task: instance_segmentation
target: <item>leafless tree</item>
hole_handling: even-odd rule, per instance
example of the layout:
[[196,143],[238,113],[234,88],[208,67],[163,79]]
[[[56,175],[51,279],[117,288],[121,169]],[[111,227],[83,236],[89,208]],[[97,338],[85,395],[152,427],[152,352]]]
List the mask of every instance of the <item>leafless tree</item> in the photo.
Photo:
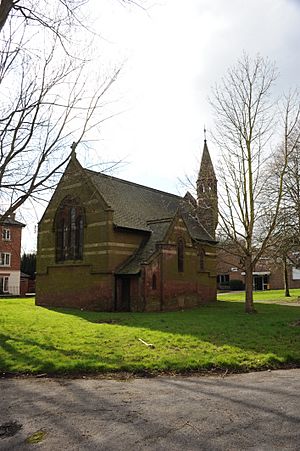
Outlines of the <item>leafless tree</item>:
[[97,86],[97,92],[90,95],[85,87],[82,79],[86,73],[83,63],[65,62],[54,70],[51,66],[52,57],[50,53],[41,63],[39,67],[29,67],[30,62],[22,61],[21,74],[17,77],[19,85],[14,82],[14,89],[6,103],[0,111],[0,188],[1,204],[4,209],[2,218],[19,208],[29,197],[36,198],[53,184],[58,170],[64,166],[71,153],[70,145],[74,140],[76,145],[82,140],[86,133],[107,118],[99,114],[95,114],[105,94],[118,75],[118,70]]
[[[17,17],[26,21],[26,24],[30,23],[34,23],[50,29],[60,40],[68,39],[67,35],[62,33],[62,28],[66,27],[69,29],[76,25],[85,26],[83,19],[83,11],[89,5],[89,0],[60,0],[56,1],[38,0],[1,0],[0,5],[0,32],[6,23],[9,17]],[[146,1],[122,0],[118,0],[122,4],[133,4],[142,7],[142,4]]]
[[[90,31],[84,20],[84,10],[89,0],[27,0],[2,0],[0,4],[0,190],[0,219],[3,220],[23,204],[28,198],[37,199],[45,189],[51,187],[57,173],[65,164],[71,153],[70,145],[74,142],[73,149],[94,128],[107,118],[101,110],[107,92],[118,76],[120,69],[112,70],[108,76],[97,77],[94,67],[90,64],[92,59],[87,44],[80,47],[76,35],[78,30],[83,29]],[[135,3],[130,0],[121,0],[121,3]],[[91,77],[93,89],[89,89]],[[91,31],[90,39],[94,38]]]
[[[277,263],[282,265],[285,288],[285,296],[290,296],[288,270],[289,263],[299,267],[299,263],[298,253],[300,249],[300,97],[298,91],[293,91],[284,97],[284,108],[282,108],[283,115],[282,119],[286,127],[286,145],[288,149],[288,156],[286,172],[283,181],[283,189],[282,200],[279,211],[277,224],[274,231],[268,246],[267,252]],[[270,165],[268,176],[269,184],[269,195],[273,196],[272,190],[276,189],[280,175],[280,171],[285,158],[285,150],[282,145],[278,148],[275,160]]]
[[284,205],[286,209],[285,221],[289,226],[293,228],[296,234],[300,237],[300,95],[298,91],[296,91],[286,96],[286,123],[288,124],[287,135],[287,145],[289,149],[289,157],[287,167],[286,175],[284,179]]
[[[299,235],[295,233],[295,230],[286,223],[284,219],[280,217],[274,239],[271,239],[270,245],[266,251],[266,256],[273,260],[273,264],[282,270],[284,284],[285,296],[290,298],[290,290],[289,267],[294,266],[299,266]],[[281,212],[285,217],[285,207]],[[287,212],[288,216],[289,212]]]
[[[289,154],[291,150],[292,132],[294,124],[287,101],[281,117],[272,98],[272,88],[277,76],[274,64],[259,56],[253,59],[244,54],[235,67],[229,70],[219,85],[215,87],[211,101],[215,115],[215,139],[221,151],[221,169],[218,173],[219,187],[219,225],[229,241],[233,242],[240,255],[245,271],[245,311],[249,313],[255,312],[253,301],[253,271],[257,262],[265,250],[276,227],[283,193],[283,182],[287,167]],[[278,139],[282,141],[282,158],[278,167],[278,177],[270,198],[267,169],[274,156],[274,134],[276,125],[276,133],[281,133]]]

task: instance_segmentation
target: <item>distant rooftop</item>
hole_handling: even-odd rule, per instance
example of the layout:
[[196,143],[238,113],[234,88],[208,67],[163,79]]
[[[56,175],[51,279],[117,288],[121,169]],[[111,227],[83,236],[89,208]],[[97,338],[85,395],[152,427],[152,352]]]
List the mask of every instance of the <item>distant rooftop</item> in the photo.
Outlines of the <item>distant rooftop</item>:
[[0,224],[4,225],[11,226],[25,227],[25,224],[15,219],[15,215],[14,213],[12,214],[3,220],[1,220],[1,215],[0,218]]

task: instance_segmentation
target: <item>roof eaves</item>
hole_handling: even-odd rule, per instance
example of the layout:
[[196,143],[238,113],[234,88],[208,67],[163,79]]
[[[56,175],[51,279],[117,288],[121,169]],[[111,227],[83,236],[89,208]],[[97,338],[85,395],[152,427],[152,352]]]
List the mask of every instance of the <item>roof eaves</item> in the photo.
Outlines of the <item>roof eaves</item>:
[[115,229],[117,229],[121,231],[121,230],[135,232],[139,232],[146,233],[150,234],[151,233],[151,229],[147,228],[137,228],[128,226],[120,225],[113,223],[114,230]]
[[0,221],[0,224],[5,226],[9,226],[24,227],[27,225],[17,220],[9,218],[7,218],[2,221]]

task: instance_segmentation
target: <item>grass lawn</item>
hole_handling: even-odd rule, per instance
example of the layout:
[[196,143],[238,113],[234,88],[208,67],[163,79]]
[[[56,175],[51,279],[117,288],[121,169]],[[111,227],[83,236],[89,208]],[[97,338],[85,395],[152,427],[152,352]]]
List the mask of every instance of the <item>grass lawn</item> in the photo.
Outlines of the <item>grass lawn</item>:
[[[65,309],[48,309],[34,306],[34,299],[0,299],[0,371],[7,373],[86,373],[123,371],[140,372],[208,370],[214,369],[244,371],[252,369],[275,368],[287,366],[300,366],[300,307],[265,304],[257,305],[258,315],[248,315],[244,313],[244,306],[242,302],[219,301],[214,305],[183,312],[161,313],[96,313]],[[153,349],[142,343],[139,338],[154,345]]]
[[[297,301],[300,296],[300,289],[291,289],[290,291],[291,297],[284,297],[284,290],[274,290],[258,291],[254,291],[253,294],[254,301],[273,302],[283,302],[292,303]],[[225,301],[245,301],[245,292],[231,292],[227,293],[225,292],[223,293],[218,293],[218,299]]]

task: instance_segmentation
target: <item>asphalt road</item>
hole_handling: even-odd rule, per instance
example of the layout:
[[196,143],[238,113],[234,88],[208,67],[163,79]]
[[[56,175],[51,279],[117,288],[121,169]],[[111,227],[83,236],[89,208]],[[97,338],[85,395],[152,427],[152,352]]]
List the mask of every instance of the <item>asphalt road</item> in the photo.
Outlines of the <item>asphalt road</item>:
[[[300,450],[300,369],[235,375],[195,377],[160,377],[149,379],[114,380],[110,379],[54,379],[42,378],[0,379],[0,450],[7,450],[144,450],[291,450]],[[26,442],[37,438],[37,445]]]

